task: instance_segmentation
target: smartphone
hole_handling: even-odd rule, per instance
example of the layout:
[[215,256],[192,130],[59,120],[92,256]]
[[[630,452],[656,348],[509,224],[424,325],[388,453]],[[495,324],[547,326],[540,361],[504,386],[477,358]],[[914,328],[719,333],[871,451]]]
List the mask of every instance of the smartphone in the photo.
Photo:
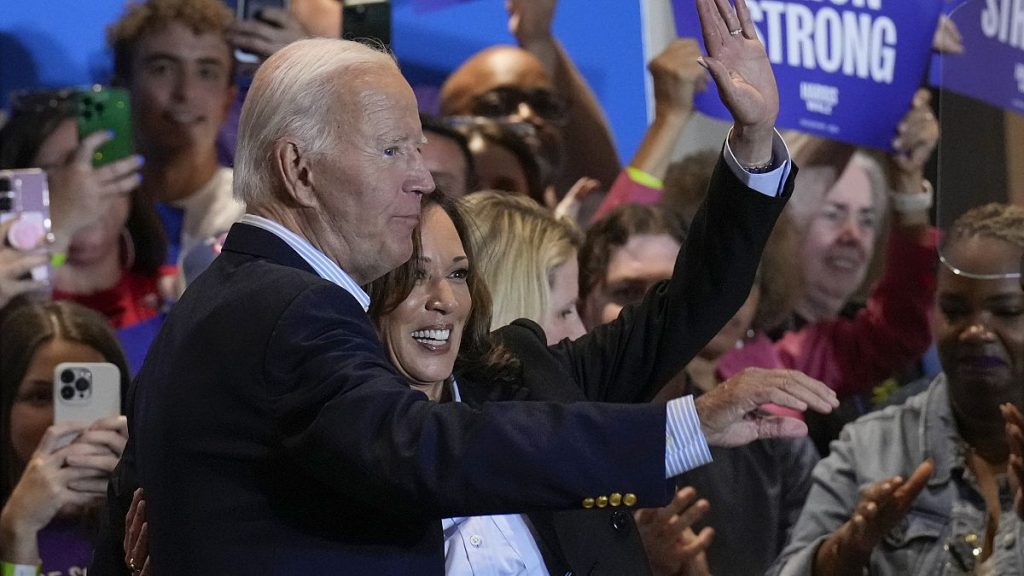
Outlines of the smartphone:
[[[0,223],[13,219],[19,219],[9,228],[6,239],[0,239],[13,248],[23,251],[30,251],[52,240],[48,183],[46,173],[39,169],[4,170],[0,171]],[[44,265],[32,269],[30,275],[32,280],[45,281],[49,275],[48,266]]]
[[350,40],[370,40],[379,42],[385,47],[390,48],[391,32],[391,9],[389,0],[345,0],[343,9],[342,30],[342,38]]
[[121,377],[119,368],[111,363],[87,363],[65,362],[57,365],[54,372],[53,386],[54,410],[54,423],[77,421],[91,423],[103,418],[120,414],[121,406]]
[[128,91],[121,89],[96,85],[76,92],[75,97],[79,140],[98,131],[105,130],[113,132],[113,137],[98,148],[94,154],[92,161],[93,166],[98,167],[135,154]]
[[[237,0],[236,7],[236,18],[245,20],[258,19],[261,11],[265,8],[271,7],[287,11],[289,8],[290,0]],[[260,62],[260,56],[237,49],[234,52],[235,58],[238,62],[246,64],[255,64]]]

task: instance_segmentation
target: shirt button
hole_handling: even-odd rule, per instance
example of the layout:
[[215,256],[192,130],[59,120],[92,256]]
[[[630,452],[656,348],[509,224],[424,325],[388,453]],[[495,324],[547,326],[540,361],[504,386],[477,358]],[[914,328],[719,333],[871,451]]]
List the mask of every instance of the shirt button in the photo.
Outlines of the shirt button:
[[1007,534],[1003,536],[1002,541],[1003,547],[1007,549],[1012,549],[1014,546],[1016,540],[1013,534]]
[[479,547],[482,543],[482,537],[478,535],[472,535],[470,538],[470,542],[472,546],[477,547]]

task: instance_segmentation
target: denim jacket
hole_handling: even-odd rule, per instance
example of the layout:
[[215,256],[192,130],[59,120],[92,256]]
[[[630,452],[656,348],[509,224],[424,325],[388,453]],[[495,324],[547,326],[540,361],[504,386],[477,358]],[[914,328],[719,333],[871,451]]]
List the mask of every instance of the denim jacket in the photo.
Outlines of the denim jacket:
[[866,573],[882,575],[948,575],[971,574],[1024,575],[1024,542],[1020,542],[1023,524],[1012,509],[1013,496],[1005,476],[1000,476],[999,487],[1001,514],[992,552],[982,572],[971,551],[983,545],[987,518],[986,508],[973,476],[966,465],[966,445],[958,434],[950,406],[945,376],[940,374],[926,391],[908,400],[905,404],[867,415],[846,427],[831,447],[831,454],[817,465],[813,473],[811,490],[789,542],[769,572],[774,575],[812,575],[814,557],[823,541],[849,519],[863,489],[875,482],[898,474],[907,478],[926,457],[934,460],[935,472],[905,518],[887,534],[873,552]]

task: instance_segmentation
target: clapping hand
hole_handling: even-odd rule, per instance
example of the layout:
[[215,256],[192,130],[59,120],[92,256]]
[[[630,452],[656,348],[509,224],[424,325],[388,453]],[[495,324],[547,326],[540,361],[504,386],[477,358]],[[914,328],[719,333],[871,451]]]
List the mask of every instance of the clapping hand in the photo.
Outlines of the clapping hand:
[[1024,521],[1024,418],[1018,408],[1012,404],[1006,403],[999,408],[1006,423],[1006,434],[1010,452],[1008,464],[1008,474],[1014,496],[1014,509],[1020,519]]
[[830,536],[819,548],[815,561],[815,574],[860,574],[869,561],[871,553],[887,532],[899,523],[906,515],[914,501],[926,485],[935,468],[932,460],[925,460],[907,480],[897,476],[873,483],[864,490],[851,518]]
[[707,526],[697,534],[691,527],[709,511],[709,503],[703,499],[698,499],[696,491],[691,487],[685,487],[678,490],[672,501],[666,507],[639,510],[633,515],[654,573],[658,576],[697,576],[710,574],[705,554],[710,545],[715,531]]

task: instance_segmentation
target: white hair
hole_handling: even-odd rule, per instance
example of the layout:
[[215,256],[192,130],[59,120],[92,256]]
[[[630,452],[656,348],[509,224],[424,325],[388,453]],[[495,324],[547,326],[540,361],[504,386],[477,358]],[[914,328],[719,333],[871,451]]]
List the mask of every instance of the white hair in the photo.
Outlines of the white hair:
[[326,152],[334,140],[336,126],[331,114],[333,104],[356,70],[382,66],[398,69],[392,55],[356,42],[337,39],[318,38],[297,41],[276,52],[259,67],[247,95],[239,121],[233,189],[236,198],[250,205],[256,205],[270,201],[274,186],[272,155],[277,141],[285,137],[293,138],[301,144],[303,153],[317,155]]

